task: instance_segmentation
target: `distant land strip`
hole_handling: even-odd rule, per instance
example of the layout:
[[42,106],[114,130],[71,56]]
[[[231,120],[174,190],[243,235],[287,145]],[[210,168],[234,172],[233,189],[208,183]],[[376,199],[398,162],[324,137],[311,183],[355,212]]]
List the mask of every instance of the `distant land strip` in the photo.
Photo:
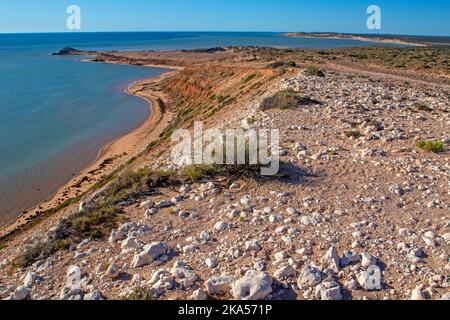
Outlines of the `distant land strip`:
[[295,32],[283,34],[286,36],[291,37],[318,38],[341,39],[351,39],[363,41],[370,41],[390,43],[395,43],[408,45],[423,46],[446,46],[450,45],[450,37],[442,36],[414,36],[404,35],[364,34],[353,34],[345,33],[323,32]]

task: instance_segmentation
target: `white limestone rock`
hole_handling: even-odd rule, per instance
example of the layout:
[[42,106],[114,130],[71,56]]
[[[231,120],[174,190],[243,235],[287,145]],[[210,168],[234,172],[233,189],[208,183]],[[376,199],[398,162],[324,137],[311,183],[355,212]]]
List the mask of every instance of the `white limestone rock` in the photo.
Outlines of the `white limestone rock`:
[[170,272],[177,282],[181,284],[183,288],[187,288],[192,286],[194,284],[198,277],[192,269],[187,263],[180,261],[176,261],[173,266]]
[[114,243],[121,240],[125,239],[126,235],[126,233],[125,232],[113,229],[111,232],[110,236],[108,240],[110,243]]
[[303,269],[303,270],[298,279],[297,283],[299,288],[306,289],[313,287],[317,285],[322,282],[322,272],[317,268],[313,266],[308,266]]
[[249,270],[244,277],[241,278],[234,282],[232,285],[231,293],[234,298],[241,300],[262,300],[266,298],[272,291],[272,285],[273,281],[269,274],[265,272],[260,272],[253,270]]
[[214,276],[210,278],[205,282],[205,288],[207,293],[211,295],[215,295],[220,296],[225,294],[230,291],[232,280],[233,282],[233,277],[229,276]]
[[360,286],[366,291],[378,291],[382,289],[382,274],[380,268],[377,266],[370,266],[367,271],[363,271],[357,276],[357,280]]
[[150,209],[154,208],[155,204],[154,201],[150,200],[149,200],[142,202],[140,205],[140,207],[146,209]]
[[193,300],[200,301],[204,301],[208,299],[208,296],[206,292],[200,288],[196,290],[195,290],[192,295],[191,298]]
[[141,253],[135,255],[132,262],[132,266],[133,268],[137,268],[150,264],[161,256],[166,254],[168,250],[168,246],[165,243],[161,242],[153,242],[153,243],[146,245]]
[[220,231],[218,232],[224,231],[229,228],[229,226],[226,222],[222,221],[220,221],[216,223],[214,227],[215,230]]
[[30,288],[24,286],[20,286],[16,288],[10,298],[12,300],[24,300],[28,298],[30,294],[31,290]]
[[105,273],[105,276],[109,277],[107,278],[116,279],[120,274],[120,270],[118,266],[114,263],[111,263],[108,267]]
[[322,300],[342,300],[342,296],[341,289],[338,283],[332,279],[328,279],[320,283],[316,288],[316,298]]
[[262,249],[260,244],[258,240],[249,240],[251,241],[246,241],[246,242],[245,246],[247,251],[251,251],[258,252]]
[[335,246],[332,246],[322,258],[322,263],[323,263],[328,267],[337,272],[340,270],[340,260],[338,252]]
[[426,300],[426,296],[425,295],[422,291],[421,288],[416,288],[412,291],[411,296],[411,300],[419,301],[422,300]]
[[125,254],[130,252],[135,251],[138,246],[138,243],[136,237],[131,236],[126,239],[122,241],[121,245],[122,251],[122,253],[126,253]]
[[371,266],[375,266],[377,263],[377,258],[373,257],[373,256],[367,253],[362,253],[361,256],[361,265],[363,268],[367,268]]
[[279,280],[286,280],[286,279],[294,277],[295,273],[295,268],[289,265],[290,266],[286,266],[282,267],[275,271],[274,275],[274,279],[275,278]]
[[38,275],[34,272],[30,272],[32,271],[28,272],[24,279],[23,284],[26,287],[30,288],[36,283],[42,282],[43,280],[43,278]]

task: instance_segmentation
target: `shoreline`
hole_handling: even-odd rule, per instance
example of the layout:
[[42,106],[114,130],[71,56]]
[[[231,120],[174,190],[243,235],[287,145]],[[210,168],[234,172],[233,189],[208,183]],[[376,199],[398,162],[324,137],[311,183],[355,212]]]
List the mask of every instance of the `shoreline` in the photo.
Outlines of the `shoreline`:
[[[144,94],[139,91],[145,86],[158,82],[174,74],[184,68],[176,66],[159,66],[147,65],[143,67],[162,67],[168,70],[157,77],[143,79],[131,82],[124,91],[124,93],[138,97],[145,100],[149,105],[150,113],[146,120],[139,126],[126,134],[119,137],[106,144],[99,149],[96,159],[84,168],[63,185],[59,187],[50,197],[41,201],[12,220],[0,227],[0,239],[6,237],[24,227],[38,220],[45,215],[45,212],[58,206],[62,197],[69,199],[74,198],[87,191],[90,187],[94,185],[105,175],[113,171],[143,151],[147,145],[159,135],[158,125],[163,122],[168,122],[171,117],[171,113],[163,111],[158,101],[161,97],[155,94],[154,95]],[[88,177],[87,183],[82,183],[86,181],[86,177]],[[81,187],[75,188],[78,184]]]
[[324,36],[308,34],[294,33],[286,33],[283,35],[287,37],[298,38],[323,39],[350,40],[356,40],[364,42],[385,43],[405,45],[421,47],[425,47],[428,45],[412,42],[410,42],[398,39],[393,39],[373,38],[355,35],[342,36],[334,35],[330,35]]

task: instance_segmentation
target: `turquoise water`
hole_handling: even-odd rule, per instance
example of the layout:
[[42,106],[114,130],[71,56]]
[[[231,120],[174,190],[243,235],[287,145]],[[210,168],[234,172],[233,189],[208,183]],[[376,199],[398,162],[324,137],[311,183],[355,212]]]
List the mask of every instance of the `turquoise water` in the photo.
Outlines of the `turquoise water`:
[[231,45],[287,46],[291,47],[322,48],[350,47],[376,44],[351,40],[289,38],[275,33],[69,33],[65,34],[0,34],[0,224],[15,218],[24,210],[36,204],[49,196],[95,159],[102,146],[141,125],[149,115],[148,105],[144,100],[124,94],[124,88],[134,80],[156,76],[168,70],[153,68],[99,64],[80,61],[81,57],[57,57],[50,54],[68,46],[83,49],[112,50],[157,50],[203,48]]

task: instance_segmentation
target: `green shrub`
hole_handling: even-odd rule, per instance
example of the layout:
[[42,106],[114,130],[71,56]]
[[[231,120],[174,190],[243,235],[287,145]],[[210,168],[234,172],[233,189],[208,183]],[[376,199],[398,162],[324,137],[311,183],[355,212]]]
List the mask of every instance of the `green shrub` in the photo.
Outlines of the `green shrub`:
[[40,259],[46,259],[54,253],[61,250],[68,249],[72,243],[77,243],[86,238],[95,239],[107,236],[110,231],[115,228],[120,220],[121,210],[116,207],[106,207],[102,206],[78,213],[60,221],[56,229],[48,239],[26,249],[24,253],[19,256],[13,263],[14,266],[22,268],[28,267]]
[[[19,267],[19,268],[23,268],[27,267],[31,265],[42,257],[43,258],[46,256],[44,255],[45,249],[45,243],[38,243],[38,244],[28,248],[13,262],[13,265]],[[52,253],[54,252],[50,252],[50,254]]]
[[263,111],[271,109],[292,109],[303,105],[322,104],[319,101],[306,97],[301,96],[293,90],[283,90],[278,92],[274,95],[263,100],[259,108]]
[[134,301],[145,301],[154,300],[153,296],[152,295],[148,289],[144,288],[135,288],[132,293],[127,296],[123,297],[123,300]]
[[153,188],[169,185],[177,184],[179,181],[178,176],[175,171],[169,170],[156,170],[147,168],[143,168],[136,171],[128,171],[117,177],[105,191],[106,195],[105,198],[105,202],[111,205],[113,205],[123,201],[130,197],[133,197],[134,195],[148,191]]
[[262,165],[260,164],[253,164],[255,165],[247,164],[235,164],[233,165],[226,165],[225,171],[226,175],[230,181],[238,180],[243,178],[253,180],[260,180],[264,177],[261,175],[261,171]]
[[289,67],[293,68],[297,67],[297,65],[295,61],[291,61],[287,62],[283,61],[277,61],[272,63],[268,65],[267,64],[267,68],[277,69],[283,67]]
[[[254,180],[261,180],[266,178],[261,175],[261,169],[268,164],[259,162],[255,164],[250,164],[250,149],[248,141],[246,141],[245,150],[245,164],[237,164],[237,146],[235,145],[235,163],[227,163],[226,158],[227,151],[224,145],[223,162],[225,164],[201,165],[192,165],[184,167],[181,174],[186,176],[186,178],[194,182],[203,180],[205,178],[211,178],[219,176],[227,178],[230,181],[234,181],[243,178]],[[279,179],[280,175],[274,177]],[[255,151],[259,153],[259,149]]]
[[314,66],[310,66],[306,68],[304,72],[307,76],[314,76],[321,77],[325,77],[325,73],[321,70]]
[[187,166],[182,169],[182,173],[188,177],[191,181],[195,182],[200,181],[205,178],[214,175],[218,172],[219,167],[216,165],[189,165],[191,166]]
[[445,143],[442,141],[421,141],[417,142],[417,147],[425,151],[436,153],[439,153],[444,151],[445,149]]
[[359,131],[348,131],[346,132],[345,133],[346,137],[351,138],[357,139],[363,136],[362,135]]
[[73,242],[78,242],[86,238],[95,239],[101,238],[109,233],[113,228],[117,227],[119,221],[119,217],[122,211],[116,207],[108,207],[100,207],[86,213],[79,213],[67,219],[61,221],[55,232],[55,236],[52,241],[59,241],[70,240]]

